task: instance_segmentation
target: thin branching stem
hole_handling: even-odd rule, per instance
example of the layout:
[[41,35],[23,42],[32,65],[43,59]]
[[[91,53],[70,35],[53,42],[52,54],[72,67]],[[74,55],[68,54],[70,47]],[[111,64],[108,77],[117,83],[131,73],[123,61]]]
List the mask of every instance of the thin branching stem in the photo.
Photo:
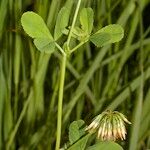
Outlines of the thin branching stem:
[[74,48],[70,50],[70,53],[72,53],[79,48],[89,40],[87,38],[86,40],[81,42],[76,46]]
[[55,44],[59,51],[64,55],[66,55],[66,54],[63,49],[59,46],[60,45],[55,42]]

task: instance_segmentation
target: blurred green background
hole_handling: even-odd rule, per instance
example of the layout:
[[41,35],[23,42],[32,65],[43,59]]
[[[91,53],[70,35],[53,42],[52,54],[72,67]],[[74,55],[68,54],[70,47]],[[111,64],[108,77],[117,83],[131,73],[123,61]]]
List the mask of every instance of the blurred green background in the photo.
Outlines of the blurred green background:
[[[120,24],[124,29],[125,35],[122,41],[116,44],[110,45],[103,48],[96,48],[92,43],[87,43],[76,51],[68,60],[65,81],[63,112],[63,121],[61,146],[63,146],[68,140],[68,128],[70,123],[74,120],[83,119],[88,125],[94,116],[107,109],[117,110],[125,114],[132,124],[128,129],[128,133],[126,141],[118,142],[123,146],[125,150],[145,150],[150,149],[150,58],[150,0],[82,0],[81,8],[86,7],[91,7],[94,11],[94,32],[106,25],[116,23]],[[57,104],[58,96],[58,88],[60,68],[60,63],[61,55],[56,51],[53,55],[41,53],[37,51],[30,38],[24,32],[20,23],[20,19],[23,12],[29,11],[33,11],[41,15],[47,24],[49,30],[53,33],[58,12],[64,4],[73,1],[73,4],[70,21],[71,22],[74,13],[74,9],[78,0],[0,0],[0,149],[5,150],[10,143],[12,150],[32,150],[36,149],[41,150],[45,149],[54,150],[56,135]],[[66,37],[62,37],[59,42],[63,43]],[[72,45],[78,41],[73,40]]]

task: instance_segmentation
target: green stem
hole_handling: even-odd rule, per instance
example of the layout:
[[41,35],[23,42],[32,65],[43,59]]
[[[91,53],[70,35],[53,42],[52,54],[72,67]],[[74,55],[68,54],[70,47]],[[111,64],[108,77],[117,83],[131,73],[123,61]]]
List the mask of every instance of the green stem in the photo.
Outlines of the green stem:
[[78,49],[79,48],[89,40],[89,38],[87,39],[84,41],[83,41],[76,46],[72,49],[70,50],[70,54],[71,53]]
[[55,44],[59,51],[64,55],[66,55],[63,49],[55,42]]
[[61,133],[62,119],[62,112],[63,98],[64,84],[65,78],[66,62],[67,58],[65,53],[62,58],[61,66],[60,79],[59,91],[58,106],[57,121],[57,132],[56,145],[55,150],[59,150],[60,146],[61,137]]
[[[56,47],[61,51],[63,55],[62,60],[61,66],[60,79],[59,91],[58,104],[57,122],[57,132],[56,145],[55,150],[59,150],[60,146],[61,136],[62,118],[62,114],[63,98],[64,85],[65,77],[66,65],[67,57],[65,51],[66,53],[66,48],[64,52],[63,50],[56,42]],[[69,48],[69,46],[72,34],[73,28],[74,28],[77,17],[81,2],[81,0],[78,0],[78,2],[75,12],[73,19],[73,20],[70,31],[68,37],[66,44],[67,42],[67,51]]]
[[68,36],[67,43],[67,47],[69,47],[70,42],[72,34],[73,28],[74,28],[77,17],[79,10],[81,2],[81,0],[78,0],[78,2],[75,12],[73,19],[73,20],[70,31]]

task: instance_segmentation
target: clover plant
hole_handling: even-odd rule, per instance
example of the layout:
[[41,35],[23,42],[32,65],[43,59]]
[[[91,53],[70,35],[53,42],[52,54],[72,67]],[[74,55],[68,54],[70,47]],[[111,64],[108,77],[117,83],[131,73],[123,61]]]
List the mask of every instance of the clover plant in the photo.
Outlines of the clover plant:
[[[53,36],[50,32],[46,24],[40,15],[34,12],[30,11],[24,13],[21,18],[21,23],[24,30],[33,40],[34,45],[36,46],[37,50],[43,53],[51,54],[58,50],[62,55],[61,65],[60,70],[60,77],[59,90],[58,101],[57,124],[57,133],[56,146],[56,150],[60,149],[61,136],[62,118],[63,99],[64,85],[65,77],[66,63],[70,55],[74,52],[78,50],[81,46],[87,42],[93,43],[97,47],[101,47],[113,43],[118,42],[122,39],[124,35],[124,31],[122,27],[118,24],[110,24],[102,28],[95,32],[93,32],[94,14],[92,8],[83,8],[79,11],[80,6],[81,4],[81,0],[78,1],[71,24],[70,23],[70,13],[71,9],[66,6],[62,7],[58,14],[54,31]],[[87,132],[85,129],[85,124],[83,120],[78,120],[80,121],[75,121],[70,125],[69,130],[69,142],[61,149],[76,150],[84,150],[86,147],[88,139],[92,134]],[[111,140],[109,142],[108,138],[107,141],[100,141],[86,149],[91,150],[106,149],[117,150],[122,150],[121,146]],[[59,39],[66,36],[64,43],[59,44]],[[72,48],[72,39],[76,40],[78,44]],[[75,25],[78,18],[80,24]]]

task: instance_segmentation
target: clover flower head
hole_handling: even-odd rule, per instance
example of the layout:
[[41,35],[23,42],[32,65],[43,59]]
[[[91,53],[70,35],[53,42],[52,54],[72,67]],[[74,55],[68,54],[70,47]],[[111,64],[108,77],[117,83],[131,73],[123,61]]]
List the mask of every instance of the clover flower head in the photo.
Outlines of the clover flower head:
[[127,132],[126,133],[125,123],[130,124],[132,123],[130,122],[129,122],[125,116],[117,111],[112,111],[108,110],[110,111],[106,111],[97,116],[93,121],[86,129],[89,133],[95,133],[93,132],[98,131],[97,134],[98,139],[101,139],[103,141],[108,140],[112,140],[114,141],[118,139],[125,140]]

